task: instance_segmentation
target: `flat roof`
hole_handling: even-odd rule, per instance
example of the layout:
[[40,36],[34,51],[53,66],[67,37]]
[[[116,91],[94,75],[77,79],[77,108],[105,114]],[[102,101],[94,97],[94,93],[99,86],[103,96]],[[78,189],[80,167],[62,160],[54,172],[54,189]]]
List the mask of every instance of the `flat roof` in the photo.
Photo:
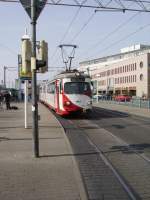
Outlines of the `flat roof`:
[[115,54],[113,55],[103,57],[90,60],[80,62],[79,65],[82,66],[90,65],[95,64],[106,62],[110,61],[119,60],[131,57],[132,56],[137,56],[141,54],[148,53],[150,52],[150,48],[149,46],[141,49],[140,49],[128,52]]

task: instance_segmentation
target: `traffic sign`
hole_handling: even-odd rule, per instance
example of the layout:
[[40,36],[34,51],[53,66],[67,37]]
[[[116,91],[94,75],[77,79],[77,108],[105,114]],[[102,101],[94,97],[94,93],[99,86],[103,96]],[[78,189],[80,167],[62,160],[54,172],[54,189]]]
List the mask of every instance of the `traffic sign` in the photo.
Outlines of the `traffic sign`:
[[[35,6],[36,10],[36,14],[35,18],[37,19],[39,16],[45,5],[47,1],[48,0],[36,0],[35,3],[36,1]],[[21,3],[29,16],[31,19],[31,0],[20,0]]]

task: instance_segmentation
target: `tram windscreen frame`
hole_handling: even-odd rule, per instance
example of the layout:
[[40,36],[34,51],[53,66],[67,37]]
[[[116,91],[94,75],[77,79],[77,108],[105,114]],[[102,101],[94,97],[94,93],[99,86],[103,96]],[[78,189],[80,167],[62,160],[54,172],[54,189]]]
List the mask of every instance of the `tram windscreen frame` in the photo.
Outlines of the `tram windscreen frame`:
[[91,92],[90,83],[88,82],[66,82],[64,85],[64,92],[67,94],[91,94]]

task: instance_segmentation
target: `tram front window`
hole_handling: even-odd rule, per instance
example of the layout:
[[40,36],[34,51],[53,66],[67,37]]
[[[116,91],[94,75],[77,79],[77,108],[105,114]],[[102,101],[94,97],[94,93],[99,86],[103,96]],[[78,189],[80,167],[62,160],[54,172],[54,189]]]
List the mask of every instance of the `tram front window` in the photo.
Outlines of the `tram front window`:
[[91,93],[90,84],[87,82],[68,82],[64,84],[64,92],[67,94],[80,94],[91,95]]

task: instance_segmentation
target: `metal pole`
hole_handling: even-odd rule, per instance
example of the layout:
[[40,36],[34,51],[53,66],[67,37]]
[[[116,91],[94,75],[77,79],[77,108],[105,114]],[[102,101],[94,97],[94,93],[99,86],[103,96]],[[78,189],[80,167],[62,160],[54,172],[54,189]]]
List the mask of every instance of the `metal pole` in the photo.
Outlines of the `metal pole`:
[[5,65],[4,67],[4,88],[6,88],[6,71],[7,67]]
[[[37,82],[36,69],[36,65],[34,69],[32,69],[32,107],[33,125],[33,131],[34,149],[34,155],[36,158],[39,157],[39,144],[38,121],[38,110],[37,93]],[[32,57],[36,59],[36,0],[31,0],[31,21],[32,35],[31,39],[32,45]]]
[[27,105],[28,107],[28,80],[25,80],[24,89],[24,107],[25,121],[25,128],[28,128],[27,117],[28,109]]

